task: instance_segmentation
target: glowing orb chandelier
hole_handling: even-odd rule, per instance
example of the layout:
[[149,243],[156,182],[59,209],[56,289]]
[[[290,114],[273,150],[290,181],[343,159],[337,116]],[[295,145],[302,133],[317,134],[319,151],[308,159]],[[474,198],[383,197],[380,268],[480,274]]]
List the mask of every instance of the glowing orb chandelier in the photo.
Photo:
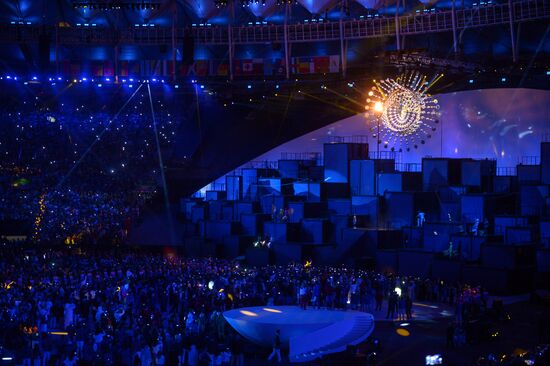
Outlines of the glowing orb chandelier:
[[437,75],[429,82],[426,77],[417,72],[408,72],[394,79],[388,79],[377,81],[368,94],[366,109],[374,112],[382,123],[375,128],[380,128],[377,138],[379,144],[383,143],[385,148],[392,144],[391,150],[395,151],[395,147],[405,147],[407,151],[412,147],[416,148],[431,138],[439,121],[439,105],[437,100],[427,92],[443,75]]

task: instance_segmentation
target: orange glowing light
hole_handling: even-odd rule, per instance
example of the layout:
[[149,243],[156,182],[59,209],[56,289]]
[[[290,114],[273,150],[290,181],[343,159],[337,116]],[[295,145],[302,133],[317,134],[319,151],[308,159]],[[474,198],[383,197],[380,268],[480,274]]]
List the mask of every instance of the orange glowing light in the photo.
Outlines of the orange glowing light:
[[396,333],[401,336],[406,337],[408,337],[410,334],[411,333],[407,330],[403,328],[398,328],[397,330],[396,328]]
[[240,313],[247,316],[254,317],[259,315],[251,311],[245,310],[240,310]]
[[277,309],[267,308],[265,308],[261,309],[267,312],[276,313],[282,313],[282,311]]

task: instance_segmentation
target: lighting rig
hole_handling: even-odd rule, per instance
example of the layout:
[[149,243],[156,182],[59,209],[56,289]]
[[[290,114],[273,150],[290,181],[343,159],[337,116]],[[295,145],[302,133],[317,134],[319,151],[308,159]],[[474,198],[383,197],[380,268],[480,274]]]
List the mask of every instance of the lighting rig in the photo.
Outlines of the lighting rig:
[[156,10],[160,9],[161,4],[159,2],[145,1],[136,1],[132,2],[118,1],[73,1],[72,5],[74,9],[80,9],[103,10],[131,10],[135,11],[146,10]]

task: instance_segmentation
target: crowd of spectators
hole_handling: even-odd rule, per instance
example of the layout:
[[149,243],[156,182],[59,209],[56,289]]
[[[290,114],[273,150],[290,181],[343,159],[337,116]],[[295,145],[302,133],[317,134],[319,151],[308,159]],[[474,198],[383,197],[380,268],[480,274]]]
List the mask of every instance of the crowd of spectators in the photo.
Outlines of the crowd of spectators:
[[[11,229],[23,228],[14,234],[25,234],[29,240],[51,243],[69,241],[88,242],[122,240],[131,222],[138,217],[140,208],[155,192],[160,171],[148,90],[143,87],[133,95],[130,91],[90,97],[90,92],[83,89],[57,96],[20,92],[17,96],[3,95],[0,113],[0,222]],[[155,100],[154,105],[159,144],[163,154],[169,151],[176,134],[176,124],[163,100]]]
[[172,253],[157,254],[123,250],[108,250],[75,248],[58,250],[24,249],[20,246],[4,246],[0,251],[0,322],[5,325],[0,329],[0,341],[19,358],[34,362],[47,359],[53,364],[91,364],[142,365],[157,364],[223,365],[242,360],[245,344],[226,324],[221,312],[231,308],[261,305],[297,305],[343,310],[352,309],[371,311],[387,300],[389,314],[396,286],[402,290],[400,299],[464,302],[463,294],[470,288],[417,279],[391,276],[340,267],[319,267],[291,264],[284,266],[246,267],[237,262],[218,259],[184,259]]

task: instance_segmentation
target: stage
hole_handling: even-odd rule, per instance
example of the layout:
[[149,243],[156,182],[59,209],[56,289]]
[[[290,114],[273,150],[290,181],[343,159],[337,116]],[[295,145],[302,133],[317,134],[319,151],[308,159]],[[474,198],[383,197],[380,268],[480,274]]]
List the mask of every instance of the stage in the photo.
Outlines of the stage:
[[283,347],[289,349],[289,359],[294,362],[314,360],[322,355],[344,351],[348,345],[356,345],[367,339],[374,329],[374,317],[370,314],[357,311],[325,310],[318,310],[311,308],[303,310],[296,306],[276,306],[266,307],[251,307],[231,310],[224,313],[224,317],[235,330],[253,343],[267,347],[272,345],[276,330],[280,330],[280,339]]

